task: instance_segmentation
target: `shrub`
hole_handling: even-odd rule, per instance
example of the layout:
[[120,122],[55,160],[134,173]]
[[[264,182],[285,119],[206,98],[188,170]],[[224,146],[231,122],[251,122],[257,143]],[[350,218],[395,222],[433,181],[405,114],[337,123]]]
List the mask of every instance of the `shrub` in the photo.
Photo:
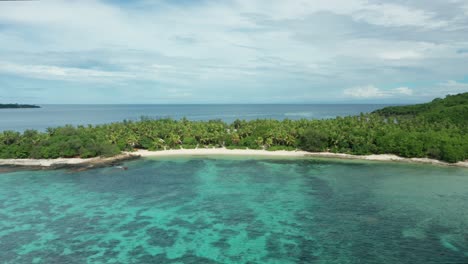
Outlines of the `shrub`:
[[308,128],[304,133],[302,137],[299,145],[303,150],[310,151],[314,152],[323,151],[328,147],[328,142],[329,138],[326,132],[324,131],[319,130],[311,128]]

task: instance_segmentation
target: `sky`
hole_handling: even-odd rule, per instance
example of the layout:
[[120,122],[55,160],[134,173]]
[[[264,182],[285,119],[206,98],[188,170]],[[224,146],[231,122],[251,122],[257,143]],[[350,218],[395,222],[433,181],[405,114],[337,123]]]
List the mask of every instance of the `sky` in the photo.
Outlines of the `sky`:
[[0,103],[79,104],[95,103],[114,104],[233,103],[405,103],[430,101],[434,98],[468,91],[468,0],[323,0],[235,0],[231,1],[185,0],[41,0],[37,1],[0,1]]

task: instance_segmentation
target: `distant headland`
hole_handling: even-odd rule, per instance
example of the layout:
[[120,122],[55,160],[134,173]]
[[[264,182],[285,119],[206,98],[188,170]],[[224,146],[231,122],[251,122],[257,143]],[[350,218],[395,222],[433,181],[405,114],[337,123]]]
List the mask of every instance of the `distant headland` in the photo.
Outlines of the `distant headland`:
[[0,109],[10,109],[27,108],[39,108],[41,107],[36,105],[22,104],[0,104]]

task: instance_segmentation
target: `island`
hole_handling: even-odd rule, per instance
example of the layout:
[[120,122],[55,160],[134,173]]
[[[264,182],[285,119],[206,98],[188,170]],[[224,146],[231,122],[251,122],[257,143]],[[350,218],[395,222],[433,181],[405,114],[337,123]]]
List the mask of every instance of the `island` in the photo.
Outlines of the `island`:
[[10,109],[27,108],[39,108],[41,107],[36,105],[22,104],[0,104],[0,109]]
[[62,158],[77,159],[85,160],[96,157],[131,157],[136,156],[214,154],[278,155],[301,156],[313,155],[327,157],[360,158],[371,160],[393,160],[466,165],[468,157],[468,92],[455,95],[449,95],[442,99],[438,98],[429,103],[413,105],[388,107],[369,113],[363,113],[359,115],[320,120],[303,119],[299,120],[283,120],[261,119],[249,121],[237,120],[229,124],[220,120],[200,121],[191,121],[185,118],[180,120],[143,118],[139,121],[126,121],[94,126],[67,126],[50,128],[45,132],[27,130],[22,133],[11,131],[0,132],[0,164],[26,165],[36,160],[35,164],[55,164],[47,160],[60,159],[60,164],[67,163]]

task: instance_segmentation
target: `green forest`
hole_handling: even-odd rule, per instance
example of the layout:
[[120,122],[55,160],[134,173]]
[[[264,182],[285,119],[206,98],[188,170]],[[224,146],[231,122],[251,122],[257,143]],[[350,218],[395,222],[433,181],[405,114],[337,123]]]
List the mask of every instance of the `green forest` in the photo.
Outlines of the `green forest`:
[[0,158],[43,158],[112,156],[124,151],[131,151],[137,149],[159,150],[184,148],[223,147],[234,149],[296,150],[297,149],[316,152],[323,151],[361,155],[372,154],[394,154],[404,157],[426,157],[454,163],[468,159],[468,93],[448,96],[444,99],[436,99],[429,103],[416,105],[388,107],[368,114],[321,120],[269,120],[261,119],[249,121],[237,120],[230,124],[220,120],[198,121],[163,119],[155,120],[143,117],[140,121],[129,121],[93,126],[69,126],[50,128],[43,132],[28,130],[22,133],[11,131],[0,132]]

